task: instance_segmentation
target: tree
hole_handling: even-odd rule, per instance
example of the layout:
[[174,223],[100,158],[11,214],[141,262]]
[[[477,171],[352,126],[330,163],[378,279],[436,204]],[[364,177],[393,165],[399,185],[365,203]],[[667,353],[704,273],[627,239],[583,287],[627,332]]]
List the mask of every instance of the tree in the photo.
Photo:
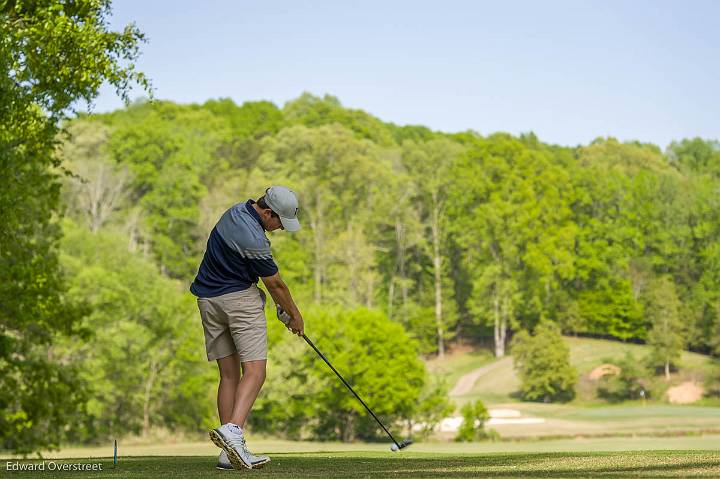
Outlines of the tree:
[[668,259],[680,256],[687,235],[676,219],[683,216],[682,211],[674,211],[667,206],[680,197],[674,192],[678,176],[677,171],[670,167],[656,146],[633,143],[620,143],[613,139],[598,139],[588,146],[577,149],[578,167],[572,176],[578,198],[573,205],[574,219],[579,228],[574,249],[575,277],[568,283],[570,300],[567,305],[574,304],[583,319],[581,332],[608,335],[624,340],[631,338],[644,339],[646,334],[640,298],[648,276],[655,269],[669,268]]
[[489,432],[484,429],[485,423],[490,417],[488,410],[482,402],[479,400],[474,402],[469,402],[462,407],[461,412],[463,419],[455,440],[461,442],[470,442],[485,439],[489,437],[494,438],[497,432],[493,431]]
[[[385,198],[384,204],[389,208],[388,221],[380,226],[386,230],[382,237],[385,241],[382,245],[383,249],[389,252],[385,257],[387,262],[384,266],[388,288],[387,314],[391,320],[398,316],[403,325],[408,326],[410,302],[410,291],[413,281],[411,277],[412,261],[412,252],[418,249],[424,249],[426,242],[424,231],[424,226],[421,221],[419,211],[415,206],[414,183],[412,178],[403,164],[401,154],[394,150],[391,159],[392,175],[390,179],[391,185]],[[399,311],[396,310],[396,298],[400,300]],[[415,329],[409,328],[410,332],[414,335]],[[396,288],[399,288],[399,294],[396,294]]]
[[429,230],[431,241],[431,254],[434,283],[435,313],[438,357],[443,357],[445,350],[445,340],[448,335],[447,315],[443,311],[443,280],[446,266],[443,261],[447,254],[445,250],[447,217],[446,211],[449,186],[453,179],[451,172],[454,163],[462,152],[462,146],[446,139],[437,139],[417,144],[407,141],[403,144],[403,163],[413,178],[417,192],[416,201],[422,209],[422,220]]
[[455,406],[448,396],[448,389],[442,377],[433,377],[432,380],[427,382],[425,386],[418,402],[417,410],[413,414],[412,420],[409,420],[409,434],[412,433],[412,423],[421,425],[421,433],[423,437],[427,437],[434,431],[438,424],[455,410]]
[[681,306],[672,277],[665,275],[654,281],[646,296],[647,305],[646,309],[647,315],[651,322],[651,326],[648,336],[648,344],[652,347],[649,361],[652,366],[661,366],[664,370],[666,380],[670,381],[670,367],[678,361],[685,346],[684,329],[684,322],[680,315]]
[[73,174],[67,178],[69,188],[65,188],[72,213],[84,217],[91,231],[95,234],[106,223],[114,211],[120,208],[122,203],[126,198],[126,190],[129,180],[127,167],[121,167],[110,162],[104,149],[110,130],[105,126],[96,122],[74,122],[67,127],[69,139],[61,145],[61,153],[65,168]]
[[542,151],[531,150],[520,141],[504,134],[497,134],[481,142],[457,163],[452,172],[451,205],[452,230],[464,252],[464,265],[472,286],[468,307],[478,322],[492,325],[497,358],[504,355],[509,330],[523,323],[529,328],[541,318],[555,319],[565,283],[574,277],[575,269],[572,251],[577,233],[570,206],[574,198],[573,188],[566,186],[570,175],[556,164]]
[[382,199],[387,179],[388,170],[376,146],[367,140],[360,140],[338,124],[311,129],[301,126],[295,126],[282,130],[276,137],[267,139],[255,178],[255,184],[270,184],[270,181],[287,185],[299,194],[300,212],[306,226],[296,236],[301,243],[313,253],[307,279],[314,287],[313,298],[316,303],[327,301],[354,306],[358,304],[372,304],[377,276],[374,233],[378,215],[375,210]]
[[[381,313],[362,308],[351,311],[336,310],[333,314],[311,316],[311,320],[317,329],[315,343],[378,416],[390,424],[399,419],[412,417],[425,382],[427,373],[417,354],[417,347],[398,324],[391,322]],[[337,434],[337,439],[348,441],[357,438],[375,438],[379,436],[379,429],[376,423],[368,417],[364,407],[347,390],[312,351],[307,351],[313,358],[312,368],[314,376],[323,378],[324,386],[315,399],[325,408],[324,414],[318,414],[319,421],[315,429],[320,435]]]
[[[415,416],[426,379],[425,367],[418,357],[415,342],[410,339],[399,324],[389,321],[383,313],[363,308],[348,309],[312,307],[305,310],[304,315],[312,329],[308,334],[333,365],[386,425]],[[258,400],[256,411],[250,420],[253,427],[291,431],[296,438],[304,432],[318,438],[351,441],[357,438],[372,439],[379,437],[382,432],[363,407],[319,357],[301,340],[286,333],[282,340],[271,349],[271,358],[276,357],[281,363],[269,372],[268,380]]]
[[575,395],[574,389],[578,378],[577,371],[571,366],[569,358],[569,349],[563,340],[559,328],[556,324],[545,321],[538,324],[532,336],[525,329],[516,334],[512,341],[511,350],[514,360],[514,365],[521,379],[521,394],[524,400],[548,402],[557,401],[565,402],[571,400]]
[[627,351],[625,357],[617,365],[620,369],[619,374],[608,374],[601,376],[597,391],[599,397],[606,399],[610,402],[620,402],[624,400],[628,400],[644,398],[648,398],[648,393],[644,378],[645,376],[645,371],[641,363],[634,357],[630,351]]
[[687,297],[682,297],[683,313],[689,321],[686,321],[688,342],[694,347],[717,356],[720,355],[720,195],[718,195],[719,182],[705,175],[692,178],[687,186],[687,194],[693,202],[687,207],[690,213],[689,224],[692,239],[688,248],[690,260],[685,263],[679,275],[681,288],[687,288]]
[[200,204],[208,189],[231,170],[229,165],[230,159],[224,151],[233,143],[229,121],[195,106],[181,106],[166,102],[157,102],[150,105],[133,105],[125,115],[116,114],[103,117],[113,130],[107,146],[111,156],[118,164],[129,167],[131,174],[130,197],[142,207],[151,234],[152,252],[165,272],[173,278],[191,280],[196,271],[209,231],[200,231]]
[[671,164],[676,166],[682,171],[688,171],[699,174],[708,174],[716,178],[720,178],[720,141],[716,140],[706,140],[697,137],[692,139],[685,139],[679,142],[672,142],[668,148],[667,154]]
[[522,299],[517,280],[513,278],[514,274],[510,271],[502,271],[502,264],[493,264],[481,270],[472,284],[473,297],[469,301],[471,311],[480,316],[489,317],[493,328],[493,338],[495,349],[495,356],[499,358],[505,355],[506,340],[509,328],[517,326],[516,311],[516,306]]
[[85,416],[79,419],[71,430],[75,440],[95,441],[109,437],[132,433],[148,436],[153,426],[180,427],[193,432],[214,422],[215,411],[208,393],[214,382],[214,375],[205,365],[201,334],[197,328],[197,312],[192,295],[175,281],[163,276],[155,264],[139,255],[130,253],[125,246],[125,237],[113,231],[104,230],[94,233],[65,219],[61,261],[69,279],[68,297],[89,304],[91,311],[83,320],[84,326],[98,333],[92,342],[80,345],[66,339],[56,348],[55,353],[59,358],[80,362],[80,376],[88,393]]
[[233,136],[239,140],[244,140],[250,138],[260,138],[277,133],[282,127],[284,123],[282,113],[275,104],[267,101],[247,102],[238,107],[230,98],[215,100],[209,100],[202,106],[219,117],[224,117],[229,121]]
[[63,436],[64,429],[81,398],[77,390],[73,366],[61,367],[46,352],[59,336],[79,333],[77,322],[83,311],[63,298],[64,287],[57,260],[56,245],[61,232],[56,224],[59,197],[58,158],[54,152],[61,122],[80,99],[92,103],[102,82],[108,82],[126,99],[131,82],[137,82],[146,89],[150,87],[144,76],[133,69],[143,35],[132,24],[119,33],[109,29],[110,1],[82,0],[67,2],[45,0],[36,2],[0,2],[0,71],[0,221],[4,225],[0,232],[0,301],[3,306],[0,320],[0,448],[25,452],[56,446]]
[[330,95],[325,95],[321,98],[306,92],[298,98],[287,103],[283,109],[283,115],[286,121],[293,125],[303,125],[307,127],[315,128],[332,124],[339,124],[353,133],[356,138],[369,140],[380,146],[394,146],[396,142],[393,136],[394,131],[379,119],[361,110],[343,108],[338,98]]

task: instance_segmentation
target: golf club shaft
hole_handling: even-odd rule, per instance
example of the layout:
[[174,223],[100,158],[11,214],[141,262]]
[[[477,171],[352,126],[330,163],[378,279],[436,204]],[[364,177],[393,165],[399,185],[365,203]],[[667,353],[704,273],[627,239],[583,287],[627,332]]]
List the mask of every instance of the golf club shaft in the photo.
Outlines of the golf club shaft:
[[323,354],[306,335],[303,334],[302,337],[315,351],[332,370],[344,384],[353,394],[386,433],[400,450],[401,447],[392,435],[367,405],[340,374],[332,365]]

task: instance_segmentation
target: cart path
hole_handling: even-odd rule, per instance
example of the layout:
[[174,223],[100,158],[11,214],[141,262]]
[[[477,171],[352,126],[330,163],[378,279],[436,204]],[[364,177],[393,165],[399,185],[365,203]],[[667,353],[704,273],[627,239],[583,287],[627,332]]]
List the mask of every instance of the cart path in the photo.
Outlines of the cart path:
[[449,393],[450,396],[460,396],[470,393],[476,381],[482,376],[499,368],[508,366],[512,361],[512,357],[507,356],[492,363],[476,369],[460,377],[459,379],[453,388]]

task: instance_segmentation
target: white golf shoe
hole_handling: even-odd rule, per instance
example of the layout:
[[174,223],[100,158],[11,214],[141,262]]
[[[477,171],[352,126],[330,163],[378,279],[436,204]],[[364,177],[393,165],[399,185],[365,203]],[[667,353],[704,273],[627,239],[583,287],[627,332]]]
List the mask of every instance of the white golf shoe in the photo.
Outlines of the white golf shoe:
[[225,450],[222,450],[219,456],[217,466],[216,464],[216,469],[221,470],[234,470],[234,468],[230,462],[226,453]]
[[231,424],[226,424],[210,431],[210,437],[213,442],[225,452],[230,463],[234,469],[240,470],[244,468],[249,469],[262,467],[270,461],[269,456],[260,456],[254,455],[248,451],[242,430],[237,425]]

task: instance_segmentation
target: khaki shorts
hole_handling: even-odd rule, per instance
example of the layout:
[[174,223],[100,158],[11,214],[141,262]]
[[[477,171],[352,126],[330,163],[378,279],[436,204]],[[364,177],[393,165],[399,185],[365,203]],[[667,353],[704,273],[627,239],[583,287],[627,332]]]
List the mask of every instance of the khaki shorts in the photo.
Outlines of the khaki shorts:
[[206,350],[208,361],[214,360],[229,356],[237,352],[242,362],[258,360],[265,360],[267,356],[267,324],[264,310],[265,302],[265,293],[253,283],[248,289],[210,298],[198,298],[197,301],[204,330]]

